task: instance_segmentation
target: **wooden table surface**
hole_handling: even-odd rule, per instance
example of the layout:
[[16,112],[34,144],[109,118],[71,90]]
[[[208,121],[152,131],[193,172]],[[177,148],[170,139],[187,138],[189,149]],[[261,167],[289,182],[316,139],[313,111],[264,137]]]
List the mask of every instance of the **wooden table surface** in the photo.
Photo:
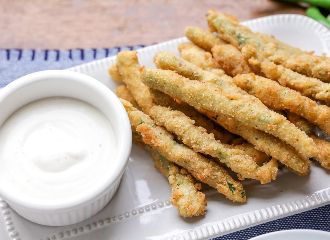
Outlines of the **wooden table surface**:
[[306,9],[293,4],[281,3],[265,0],[210,0],[206,1],[198,0],[137,0],[133,1],[127,0],[59,0],[55,1],[45,0],[0,0],[0,49],[63,49],[86,48],[108,48],[120,46],[146,45],[160,42],[183,36],[184,27],[188,25],[207,28],[205,17],[206,12],[211,8],[231,14],[236,15],[240,21],[271,15],[286,13],[304,14]]

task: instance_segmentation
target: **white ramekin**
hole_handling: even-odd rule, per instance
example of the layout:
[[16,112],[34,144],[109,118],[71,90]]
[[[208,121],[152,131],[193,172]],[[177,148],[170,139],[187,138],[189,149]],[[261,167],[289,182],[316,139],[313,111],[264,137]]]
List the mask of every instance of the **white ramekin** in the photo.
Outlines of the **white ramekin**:
[[128,161],[131,149],[131,130],[129,120],[123,106],[115,94],[100,82],[84,74],[62,70],[52,70],[33,73],[27,75],[9,84],[0,91],[0,127],[10,115],[23,106],[29,103],[43,98],[59,96],[75,98],[86,102],[92,105],[101,111],[109,120],[113,128],[117,140],[119,163],[115,172],[109,176],[100,188],[91,190],[86,197],[72,200],[61,204],[55,203],[50,204],[45,200],[42,204],[38,204],[24,201],[24,199],[18,199],[13,196],[7,191],[0,188],[0,197],[4,199],[11,207],[15,211],[23,217],[33,222],[44,225],[53,226],[63,226],[80,222],[94,215],[104,208],[114,195],[118,187]]

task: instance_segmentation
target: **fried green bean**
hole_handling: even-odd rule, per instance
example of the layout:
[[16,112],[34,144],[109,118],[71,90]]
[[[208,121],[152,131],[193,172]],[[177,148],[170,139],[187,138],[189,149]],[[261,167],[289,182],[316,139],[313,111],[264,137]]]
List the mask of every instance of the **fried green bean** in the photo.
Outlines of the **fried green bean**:
[[[211,120],[202,114],[197,111],[189,105],[183,102],[178,103],[174,101],[171,97],[159,91],[154,89],[150,89],[150,92],[156,104],[166,107],[170,107],[171,109],[180,111],[195,121],[195,126],[200,126],[206,129],[210,133],[214,135],[215,139],[219,140],[226,145],[226,147],[235,149],[239,149],[243,151],[253,159],[260,166],[265,162],[269,160],[269,156],[263,152],[256,150],[251,144],[244,142],[244,139],[238,137],[238,135],[235,135],[226,130],[221,128]],[[235,145],[232,145],[233,142],[236,142]]]
[[243,122],[248,125],[271,134],[281,139],[294,147],[300,153],[308,157],[314,157],[317,153],[317,149],[312,139],[308,137],[305,133],[298,129],[281,115],[270,110],[261,103],[260,100],[248,94],[244,91],[240,89],[234,84],[229,84],[216,75],[198,68],[197,66],[187,62],[183,65],[183,59],[176,61],[175,55],[159,52],[155,56],[154,61],[158,67],[174,70],[185,76],[193,80],[201,80],[205,79],[204,75],[211,76],[214,81],[218,81],[219,86],[212,84],[204,83],[196,81],[192,81],[171,71],[162,70],[146,69],[142,71],[142,80],[148,86],[164,92],[172,97],[178,98],[182,101],[194,107],[199,106],[213,112],[236,118],[238,121]]
[[121,75],[119,73],[117,64],[113,64],[108,70],[108,72],[112,79],[117,82],[122,83],[123,83],[123,81]]
[[[201,190],[201,185],[198,183],[194,184],[194,180],[187,170],[183,168],[180,169],[176,164],[172,163],[165,158],[159,153],[149,145],[144,143],[140,134],[132,127],[132,139],[135,144],[137,144],[142,148],[146,148],[149,152],[151,157],[155,163],[155,167],[169,180],[169,184],[172,190],[172,194],[170,198],[170,201],[172,205],[177,207],[180,215],[184,217],[190,217],[204,215],[207,202],[205,199],[205,194],[197,190]],[[131,103],[136,103],[128,90],[125,85],[121,85],[120,91],[117,92],[118,97],[126,100]]]
[[231,76],[235,76],[238,74],[248,73],[253,72],[253,71],[247,62],[242,54],[238,49],[233,46],[229,44],[224,44],[226,45],[217,45],[212,48],[212,54],[216,62],[220,67],[222,69],[226,72],[225,73]]
[[297,126],[300,129],[310,136],[313,132],[313,124],[309,123],[307,120],[296,114],[292,113],[289,111],[285,111],[286,116],[290,122],[291,122]]
[[313,139],[317,146],[319,150],[319,152],[315,159],[316,160],[320,162],[321,166],[327,169],[330,169],[330,142],[327,141],[319,137],[314,134],[312,134],[311,137]]
[[128,114],[131,124],[142,136],[144,142],[150,145],[162,155],[162,156],[186,169],[198,180],[205,183],[218,190],[218,192],[224,194],[229,199],[236,202],[246,202],[246,196],[242,184],[231,178],[227,171],[212,161],[204,157],[185,146],[174,141],[172,134],[162,128],[155,125],[153,120],[147,115],[133,107],[130,103],[124,100],[121,100]]
[[207,133],[205,129],[201,127],[197,127],[194,125],[194,121],[181,112],[171,110],[171,109],[159,106],[154,106],[150,111],[152,116],[153,116],[157,125],[164,126],[169,131],[173,133],[185,144],[197,152],[207,154],[217,159],[228,166],[232,170],[237,173],[240,179],[249,178],[258,180],[263,184],[268,183],[272,180],[275,180],[278,171],[276,160],[272,160],[264,165],[259,167],[252,158],[241,150],[228,148],[214,139],[213,135]]
[[120,98],[125,99],[125,100],[130,102],[135,108],[139,109],[139,107],[137,103],[131,94],[126,85],[120,85],[116,87],[115,92],[116,90],[116,95]]
[[147,113],[150,108],[155,105],[151,97],[149,92],[149,88],[143,84],[140,78],[140,69],[139,71],[140,66],[138,60],[136,51],[120,51],[117,56],[117,60],[118,70],[121,76],[123,81],[126,85],[129,91],[142,110],[142,111]]
[[205,208],[207,205],[207,201],[205,198],[205,194],[199,191],[201,188],[201,184],[197,183],[195,184],[194,180],[188,171],[183,168],[178,167],[176,164],[172,163],[162,156],[162,155],[147,144],[142,141],[142,136],[134,130],[133,132],[133,142],[148,150],[155,164],[155,168],[157,169],[168,179],[170,187],[172,190],[172,194],[170,198],[170,201],[172,205],[177,207],[179,214],[184,217],[190,217],[204,215],[205,213]]
[[272,43],[277,45],[281,48],[280,49],[287,51],[291,54],[297,55],[306,54],[311,54],[311,52],[307,52],[300,49],[296,47],[294,47],[290,45],[278,40],[279,39],[274,38],[274,36],[263,33],[256,32],[255,34],[260,37],[266,42],[268,43]]
[[279,110],[289,110],[289,111],[307,119],[310,122],[317,125],[330,136],[330,108],[324,105],[319,105],[314,101],[308,98],[303,96],[298,92],[286,87],[284,87],[273,81],[269,79],[254,75],[255,74],[244,74],[236,76],[233,80],[240,87],[245,90],[249,93],[257,97],[267,106],[274,109]]
[[211,71],[212,70],[220,67],[215,61],[213,58],[211,53],[204,50],[193,43],[187,42],[183,43],[178,44],[178,49],[183,59],[193,63],[199,67],[205,70]]
[[242,50],[243,55],[248,59],[249,63],[257,67],[264,73],[266,77],[279,82],[282,86],[286,86],[290,88],[298,91],[305,96],[314,98],[314,99],[323,101],[330,104],[330,83],[325,83],[315,78],[310,78],[286,68],[280,65],[277,65],[267,59],[252,45],[246,45]]
[[226,42],[222,40],[209,31],[198,27],[196,27],[189,26],[185,28],[185,35],[188,39],[199,47],[211,53],[211,49],[216,45],[226,44]]
[[303,55],[295,56],[291,58],[285,59],[287,58],[283,57],[282,61],[278,61],[274,63],[281,64],[287,68],[305,75],[310,77],[317,78],[323,81],[324,82],[330,83],[330,59],[327,57],[323,56],[319,56],[306,54]]
[[169,161],[158,152],[153,149],[149,150],[151,158],[155,161],[155,167],[167,177],[169,181],[169,184],[172,190],[172,194],[170,198],[170,201],[172,205],[177,207],[179,214],[184,217],[190,217],[204,215],[205,213],[205,208],[207,205],[207,201],[205,198],[205,194],[199,191],[201,188],[201,184],[197,183],[195,185],[194,180],[188,171],[181,167],[181,169],[174,164]]
[[211,72],[203,70],[203,69],[175,55],[174,53],[166,51],[160,51],[155,54],[154,58],[154,62],[157,67],[161,69],[174,71],[183,76],[192,80],[195,80],[218,85],[223,89],[221,90],[229,95],[234,95],[243,96],[247,99],[245,100],[251,102],[258,105],[262,108],[265,108],[264,104],[263,104],[256,98],[250,95],[243,90],[237,87],[230,76],[226,75],[225,73],[221,74],[219,73],[215,74]]
[[151,95],[156,104],[166,107],[170,107],[171,109],[179,111],[183,113],[195,121],[195,125],[202,127],[206,129],[208,133],[212,133],[216,139],[220,141],[225,144],[231,144],[234,139],[239,136],[234,135],[222,128],[202,114],[195,110],[194,108],[187,104],[182,102],[178,103],[169,96],[160,91],[154,89],[150,89]]
[[326,57],[315,56],[292,47],[287,44],[284,44],[279,41],[273,40],[262,35],[253,33],[249,28],[243,26],[223,13],[216,13],[213,9],[207,13],[211,15],[207,17],[208,23],[212,30],[216,29],[218,33],[219,37],[230,43],[241,50],[244,46],[253,42],[256,47],[261,51],[264,56],[274,63],[283,65],[285,67],[307,76],[317,78],[325,82],[330,82],[330,59]]
[[245,142],[243,142],[243,143],[235,145],[227,145],[227,147],[235,149],[239,149],[243,151],[244,151],[244,153],[252,157],[252,158],[256,163],[257,165],[261,166],[266,162],[270,160],[270,155],[269,157],[266,153],[256,150],[252,144]]
[[183,59],[196,65],[204,70],[210,71],[221,76],[224,75],[222,70],[224,70],[226,74],[233,76],[239,73],[248,73],[252,72],[252,71],[243,56],[239,50],[229,44],[217,45],[212,48],[212,52],[213,56],[208,52],[192,43],[182,43],[178,45],[179,51]]
[[321,166],[327,169],[330,169],[330,142],[327,141],[317,136],[313,131],[313,125],[310,123],[305,119],[295,114],[288,112],[287,115],[288,119],[293,123],[299,128],[307,133],[314,141],[317,146],[319,151],[317,156],[313,158],[319,162],[320,162]]
[[308,174],[310,170],[310,160],[306,157],[300,155],[296,152],[294,148],[280,140],[271,135],[240,122],[233,118],[230,118],[226,116],[221,114],[217,114],[202,108],[197,109],[222,126],[227,130],[233,133],[241,136],[254,146],[258,150],[264,152],[268,155],[276,159],[282,163],[294,172],[300,176],[304,176]]

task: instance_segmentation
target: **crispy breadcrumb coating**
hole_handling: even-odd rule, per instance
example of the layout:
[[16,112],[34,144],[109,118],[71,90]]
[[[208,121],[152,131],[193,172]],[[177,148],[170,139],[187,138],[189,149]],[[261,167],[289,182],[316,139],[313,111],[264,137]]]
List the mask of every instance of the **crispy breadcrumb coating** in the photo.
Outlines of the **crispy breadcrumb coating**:
[[330,83],[325,83],[315,78],[307,77],[303,75],[286,68],[280,65],[277,65],[267,59],[252,45],[246,45],[242,50],[243,55],[247,58],[250,64],[252,64],[260,69],[262,73],[264,73],[266,77],[279,82],[282,86],[287,87],[299,91],[302,95],[326,102],[326,103],[330,103]]
[[[202,72],[202,75],[211,75],[212,79],[217,79],[218,85],[211,84],[197,81],[190,81],[174,72],[165,70],[145,69],[142,72],[142,80],[148,86],[164,92],[187,103],[192,106],[197,107],[202,107],[209,111],[236,118],[238,121],[243,122],[248,125],[271,134],[281,139],[289,144],[302,154],[308,157],[312,157],[317,155],[317,150],[314,142],[302,131],[297,128],[283,116],[270,110],[257,98],[248,94],[233,83],[229,84],[216,75],[198,68],[197,66],[190,63],[182,59],[179,64],[174,55],[167,52],[158,52],[155,57],[154,61],[159,68],[170,69],[179,72],[193,80],[200,80],[201,74],[196,75],[197,70]],[[185,61],[185,65],[180,64]],[[196,71],[191,70],[196,69]]]
[[216,30],[220,38],[221,38],[233,45],[240,50],[246,45],[252,43],[261,51],[264,56],[274,63],[283,65],[285,67],[307,76],[317,78],[325,82],[330,82],[330,59],[323,56],[316,56],[302,51],[287,44],[285,44],[277,40],[272,40],[272,38],[265,35],[257,34],[253,33],[250,29],[245,26],[243,26],[233,19],[222,13],[217,13],[213,10],[210,10],[207,17],[208,23],[212,31]]
[[[159,105],[166,107],[170,107],[171,109],[181,111],[195,121],[195,125],[205,128],[208,132],[213,134],[215,138],[225,144],[228,148],[239,149],[243,151],[247,154],[251,156],[256,162],[260,167],[264,162],[266,162],[271,158],[263,152],[256,150],[251,144],[244,142],[244,139],[240,138],[226,130],[221,128],[211,120],[202,114],[197,111],[192,107],[186,103],[182,102],[178,103],[174,101],[171,97],[159,91],[154,89],[150,89],[150,92],[155,102]],[[235,145],[229,145],[233,143]]]
[[287,111],[287,116],[289,120],[302,130],[304,131],[313,139],[319,150],[318,154],[314,159],[321,163],[321,166],[327,169],[330,169],[330,142],[327,141],[319,137],[315,134],[313,132],[313,125],[310,123],[305,119],[295,114],[288,112]]
[[269,79],[254,75],[253,73],[249,74],[244,74],[234,77],[234,82],[240,87],[249,93],[257,97],[267,106],[273,109],[280,110],[287,110],[300,116],[306,119],[310,122],[317,125],[330,136],[330,108],[324,105],[319,105],[314,101],[302,95],[298,92],[286,87],[282,86],[276,82]]
[[128,114],[131,124],[142,136],[144,142],[150,145],[162,155],[162,156],[186,169],[198,180],[205,183],[218,190],[218,192],[224,194],[229,199],[235,202],[246,202],[246,195],[241,183],[231,178],[227,171],[212,161],[195,152],[191,149],[173,140],[173,136],[169,132],[162,128],[155,125],[153,120],[147,115],[133,107],[130,103],[124,100],[121,100]]
[[182,58],[188,61],[193,63],[199,67],[205,70],[211,71],[213,69],[218,68],[220,67],[213,58],[211,53],[204,50],[193,43],[189,42],[184,42],[186,43],[181,43],[178,45],[178,49],[180,53]]
[[172,190],[172,194],[170,200],[171,204],[177,207],[180,215],[184,217],[200,216],[205,214],[205,208],[207,205],[207,201],[205,198],[205,194],[199,191],[202,188],[200,183],[195,184],[193,178],[188,171],[183,168],[176,167],[176,164],[172,163],[165,158],[159,153],[155,150],[151,150],[150,155],[155,162],[155,168],[159,169],[169,180],[169,184]]
[[120,51],[117,56],[117,61],[118,69],[123,81],[126,85],[131,94],[142,110],[144,112],[148,113],[148,110],[154,105],[155,105],[151,97],[149,92],[149,88],[143,84],[140,78],[140,72],[139,70],[140,66],[138,60],[136,51]]
[[223,143],[228,144],[232,143],[233,140],[238,137],[227,131],[202,114],[197,111],[189,105],[183,102],[178,103],[169,96],[160,91],[154,89],[150,89],[151,95],[156,104],[166,107],[170,107],[171,109],[180,111],[191,118],[191,119],[195,121],[195,125],[202,127],[206,129],[208,133],[212,133],[214,135],[215,139],[219,140]]
[[189,26],[185,28],[185,36],[192,42],[201,48],[207,50],[205,51],[211,52],[211,50],[215,45],[219,45],[226,44],[226,42],[222,40],[209,31],[198,27]]
[[292,169],[292,171],[301,176],[306,176],[310,171],[310,161],[308,158],[298,154],[294,148],[273,136],[264,132],[249,126],[234,119],[221,114],[217,114],[206,110],[202,108],[199,108],[199,111],[205,114],[211,119],[216,122],[220,124],[226,129],[231,132],[241,136],[254,146],[257,150],[262,151],[276,159],[285,165],[287,168]]
[[151,157],[155,163],[155,168],[159,170],[169,181],[170,188],[172,189],[172,194],[170,198],[170,201],[172,205],[177,207],[179,214],[184,217],[190,217],[204,215],[205,213],[205,208],[207,205],[207,201],[205,198],[205,194],[199,191],[201,187],[200,183],[195,183],[193,178],[188,171],[183,168],[178,167],[176,164],[172,163],[165,158],[159,153],[151,147],[143,142],[141,135],[134,130],[132,130],[133,138],[132,138],[134,143],[139,145],[143,148],[146,148],[149,152]]
[[116,87],[115,92],[116,90],[116,95],[120,98],[124,99],[132,104],[135,108],[139,109],[140,108],[135,100],[128,89],[126,85],[120,85]]
[[117,64],[113,64],[108,70],[108,72],[112,79],[117,82],[122,83],[123,83],[123,81],[121,75],[119,73]]
[[277,161],[274,159],[262,166],[258,166],[253,159],[242,151],[237,149],[231,149],[217,141],[215,139],[212,134],[208,134],[204,128],[195,126],[194,121],[181,112],[171,110],[171,109],[159,106],[154,106],[150,111],[157,125],[163,126],[169,131],[175,133],[182,142],[196,151],[202,153],[207,154],[217,159],[221,162],[225,164],[231,169],[238,174],[239,178],[247,178],[259,180],[263,184],[268,183],[272,180],[275,180],[277,173]]
[[247,62],[242,54],[238,49],[233,46],[229,44],[225,44],[227,45],[217,45],[212,48],[212,54],[217,64],[219,64],[220,68],[224,70],[227,74],[231,76],[235,76],[238,74],[249,73],[253,72],[253,71]]

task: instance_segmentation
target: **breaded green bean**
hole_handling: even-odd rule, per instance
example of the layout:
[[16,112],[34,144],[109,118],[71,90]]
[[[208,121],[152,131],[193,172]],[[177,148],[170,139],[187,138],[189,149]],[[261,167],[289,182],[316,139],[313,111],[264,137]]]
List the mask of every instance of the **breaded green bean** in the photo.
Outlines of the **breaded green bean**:
[[297,126],[300,129],[310,136],[313,132],[313,124],[310,123],[305,119],[300,116],[290,112],[291,111],[285,111],[286,116],[290,122],[291,122]]
[[[280,159],[283,164],[290,168],[296,173],[301,176],[305,176],[309,171],[310,162],[306,157],[304,159],[297,155],[293,148],[282,142],[278,140],[270,135],[240,123],[233,119],[206,112],[209,117],[220,124],[221,124],[230,131],[230,130],[237,134],[240,134],[251,142],[253,142],[260,151],[256,150],[252,145],[248,143],[244,143],[239,145],[225,145],[229,148],[233,148],[242,150],[253,158],[260,167],[265,162],[269,160],[269,156],[262,151],[264,151],[276,158]],[[191,112],[196,110],[185,103],[175,104],[168,104],[168,102],[171,102],[167,95],[158,91],[159,90],[150,89],[151,94],[155,100],[153,92],[157,96],[156,99],[157,104],[165,106],[170,107],[177,110],[179,106],[183,105],[187,107]],[[182,111],[182,107],[178,109]],[[167,100],[165,97],[167,96]]]
[[213,69],[221,67],[215,62],[213,58],[211,53],[206,51],[194,44],[189,42],[184,42],[186,43],[181,43],[178,45],[178,49],[180,53],[182,58],[192,63],[205,70],[210,71]]
[[264,73],[266,77],[279,82],[282,86],[286,86],[290,88],[298,91],[305,96],[314,98],[314,99],[323,101],[330,104],[330,83],[325,83],[315,78],[310,78],[286,68],[280,65],[277,65],[265,58],[254,46],[250,45],[246,45],[242,50],[243,55],[248,59],[249,63],[254,65],[260,69]]
[[264,104],[261,103],[261,101],[245,92],[245,91],[237,87],[230,76],[226,75],[225,73],[221,74],[215,74],[211,72],[203,70],[194,64],[187,61],[175,55],[174,53],[166,51],[160,51],[155,54],[154,58],[154,62],[157,67],[161,69],[174,71],[183,76],[192,80],[196,80],[209,83],[215,84],[221,87],[223,92],[229,95],[236,95],[234,98],[244,97],[246,101],[252,102],[258,105],[262,108],[265,108]]
[[197,190],[201,190],[201,184],[195,184],[194,180],[187,170],[178,167],[163,157],[160,153],[153,149],[149,150],[151,158],[155,161],[155,167],[159,170],[168,178],[170,186],[172,190],[172,194],[170,200],[171,204],[177,207],[179,214],[184,217],[190,217],[204,215],[205,213],[205,207],[207,206],[207,202],[205,198],[205,194]]
[[230,118],[226,116],[221,114],[217,114],[206,110],[202,108],[197,109],[206,115],[211,119],[224,127],[224,128],[233,133],[241,136],[254,146],[258,150],[264,152],[268,155],[276,159],[292,170],[297,174],[301,176],[307,175],[310,171],[310,160],[306,157],[299,155],[295,150],[295,149],[287,144],[271,135],[240,122],[233,118]]
[[204,128],[195,126],[194,121],[181,112],[171,110],[171,109],[159,106],[154,106],[150,111],[157,125],[163,126],[169,131],[173,133],[185,144],[197,152],[207,154],[217,159],[228,166],[232,170],[238,174],[239,178],[247,178],[259,180],[263,184],[270,182],[271,180],[275,180],[278,171],[276,160],[272,160],[264,165],[259,167],[251,157],[247,155],[242,151],[237,149],[231,149],[220,143],[210,134],[208,134]]
[[185,36],[192,42],[201,48],[209,52],[211,52],[212,47],[216,45],[226,44],[226,42],[222,40],[209,31],[198,27],[196,27],[189,26],[185,28]]
[[303,55],[295,56],[287,59],[283,57],[282,61],[276,62],[274,63],[281,64],[287,68],[305,75],[310,77],[317,78],[323,81],[324,82],[330,83],[330,59],[327,57],[323,56],[319,56],[313,55],[305,54]]
[[209,27],[214,31],[218,33],[219,37],[223,39],[237,48],[240,49],[245,45],[250,43],[252,41],[255,43],[259,44],[262,49],[266,43],[262,37],[255,34],[248,28],[246,26],[240,25],[238,21],[234,19],[229,15],[223,13],[215,12],[214,10],[210,10],[207,14],[207,19]]
[[212,48],[213,58],[210,53],[206,51],[192,43],[182,43],[178,45],[179,51],[183,59],[196,65],[204,70],[213,72],[220,76],[224,76],[220,69],[224,70],[226,74],[233,76],[239,73],[248,73],[252,72],[246,61],[240,51],[234,47],[228,44],[221,45],[217,45]]
[[263,105],[253,103],[260,100],[247,94],[245,95],[233,92],[225,92],[225,89],[213,84],[191,81],[187,78],[183,77],[172,71],[153,69],[144,69],[141,73],[141,80],[148,86],[164,92],[172,97],[177,98],[196,108],[204,108],[209,111],[235,118],[239,121],[263,131],[271,134],[281,139],[294,147],[297,151],[306,156],[311,157],[316,156],[317,152],[316,146],[312,139],[308,137],[305,133],[297,128],[284,117],[270,110]]
[[[309,172],[310,166],[310,162],[308,158],[301,158],[293,148],[283,142],[268,134],[254,128],[245,125],[232,118],[229,118],[225,116],[212,113],[203,109],[197,109],[205,114],[211,119],[224,127],[224,128],[233,133],[241,136],[254,145],[258,150],[255,150],[252,146],[248,144],[242,148],[238,145],[233,146],[228,144],[228,147],[239,148],[245,151],[255,159],[258,165],[262,165],[262,163],[269,160],[268,155],[261,153],[264,152],[283,163],[285,165],[293,169],[298,175],[304,176]],[[200,115],[196,114],[196,118],[193,117],[196,111],[194,108],[183,102],[179,104],[175,103],[169,96],[157,90],[150,89],[151,94],[156,103],[160,105],[184,112],[186,115],[191,117],[202,126],[205,127],[204,120],[200,121]],[[226,143],[221,135],[218,139]],[[254,155],[250,153],[254,151]],[[249,151],[248,146],[251,146]],[[226,140],[227,133],[225,137]]]
[[115,92],[116,90],[116,95],[120,98],[125,99],[125,100],[130,102],[135,108],[139,109],[139,107],[137,103],[131,94],[126,85],[120,85],[116,87]]
[[294,47],[290,45],[280,41],[278,39],[274,38],[274,36],[263,33],[256,32],[255,34],[261,37],[265,42],[269,43],[273,43],[280,47],[280,49],[284,50],[290,53],[291,54],[297,55],[306,54],[312,54],[309,52],[307,52],[300,49],[296,47]]
[[330,142],[327,141],[317,136],[313,131],[313,125],[310,123],[305,119],[295,114],[291,113],[287,113],[287,116],[289,120],[302,130],[306,132],[314,141],[317,146],[319,151],[317,156],[313,158],[319,162],[320,162],[321,166],[327,169],[330,169]]
[[[244,139],[238,137],[238,135],[235,135],[224,129],[220,128],[220,126],[202,114],[197,111],[189,105],[183,102],[178,103],[174,101],[171,97],[159,91],[154,89],[150,89],[150,92],[156,104],[166,107],[170,107],[171,109],[181,111],[187,116],[194,120],[196,126],[200,126],[206,129],[210,133],[214,135],[215,139],[219,140],[227,146],[228,148],[239,149],[243,151],[248,155],[252,157],[256,162],[259,166],[270,159],[268,155],[263,152],[256,150],[251,144],[244,142]],[[235,142],[235,145],[229,145],[233,143],[231,142]],[[242,140],[238,142],[239,138]]]
[[[169,180],[169,184],[172,190],[172,195],[170,199],[171,204],[177,207],[180,215],[184,217],[189,217],[203,215],[205,214],[205,209],[207,202],[205,199],[205,194],[197,190],[201,189],[201,184],[195,184],[194,180],[190,174],[183,168],[180,169],[176,164],[172,163],[165,158],[149,145],[144,143],[140,134],[132,127],[132,139],[134,143],[140,145],[141,148],[146,148],[149,152],[151,157],[155,163],[155,167]],[[131,101],[136,102],[130,94],[127,88],[120,88],[124,91],[119,91],[117,94],[119,98],[123,98],[132,104]],[[123,85],[121,86],[127,87]]]
[[229,44],[224,44],[226,45],[217,45],[212,48],[212,54],[216,62],[220,67],[222,69],[226,72],[225,73],[231,76],[235,76],[238,74],[248,73],[253,72],[249,65],[242,54],[238,49],[233,46]]
[[244,74],[236,76],[233,80],[240,87],[245,90],[249,93],[257,97],[267,106],[274,109],[281,110],[289,110],[289,111],[307,119],[310,122],[317,125],[330,136],[330,108],[324,105],[319,105],[314,101],[308,98],[303,96],[298,92],[286,87],[284,87],[273,81],[269,79],[254,75],[255,74]]
[[143,84],[140,78],[140,69],[139,71],[140,66],[138,60],[136,51],[120,51],[117,56],[117,60],[118,70],[121,76],[123,81],[126,85],[129,91],[142,110],[147,113],[150,108],[155,105],[151,97],[149,92],[149,88]]
[[212,133],[216,139],[220,141],[225,144],[230,144],[234,139],[238,137],[223,129],[205,116],[194,109],[194,108],[187,104],[182,102],[178,103],[169,96],[159,91],[154,89],[150,89],[150,93],[152,97],[156,104],[166,107],[169,107],[174,110],[180,111],[195,121],[195,125],[202,127],[206,129],[208,133]]
[[214,25],[213,22],[218,16],[220,14],[224,15],[225,16],[230,20],[234,22],[238,22],[238,20],[235,16],[224,13],[221,13],[217,12],[213,9],[210,9],[206,15],[206,17],[210,33],[211,32],[216,32],[217,30]]
[[142,136],[144,142],[150,145],[162,155],[162,156],[186,169],[198,180],[205,183],[218,190],[218,192],[224,194],[229,200],[240,202],[246,202],[246,196],[242,184],[231,178],[227,171],[215,163],[195,152],[191,149],[173,140],[173,136],[169,132],[162,128],[155,125],[152,119],[147,115],[133,107],[130,103],[124,100],[121,100],[128,114],[131,124]]
[[296,48],[291,47],[287,44],[282,44],[278,41],[271,41],[271,39],[259,34],[260,35],[254,33],[248,28],[239,24],[238,22],[231,19],[226,15],[221,13],[216,13],[211,10],[208,14],[212,16],[208,18],[208,24],[211,25],[213,30],[216,29],[220,38],[225,40],[241,50],[244,46],[253,42],[256,47],[261,51],[264,56],[274,63],[283,65],[285,67],[310,77],[317,78],[325,82],[330,82],[330,59],[326,57],[316,56],[310,54],[302,51],[297,51]]
[[257,165],[261,166],[266,162],[270,160],[270,155],[269,157],[266,153],[256,150],[252,144],[245,142],[243,142],[243,143],[235,145],[227,145],[227,147],[235,149],[239,149],[243,151],[244,151],[244,153],[252,157],[252,158],[256,163]]
[[[253,72],[245,60],[240,51],[234,47],[221,40],[213,34],[203,29],[196,27],[187,27],[185,31],[186,37],[196,45],[201,48],[208,52],[212,52],[214,58],[216,62],[220,66],[215,66],[215,68],[220,68],[224,70],[228,75],[234,76],[240,73],[248,73]],[[204,68],[205,64],[199,64],[204,57],[205,60],[206,56],[201,55],[204,53],[197,49],[194,51],[190,50],[190,53],[183,54],[179,45],[179,50],[183,58],[206,70],[210,71],[210,69]],[[197,57],[190,57],[193,53]]]
[[159,170],[169,181],[170,188],[172,189],[172,194],[170,198],[170,201],[172,205],[177,207],[179,214],[184,217],[190,217],[204,215],[205,213],[205,208],[207,205],[207,201],[205,198],[205,194],[199,191],[201,188],[201,184],[197,183],[195,185],[194,180],[188,171],[183,168],[179,168],[176,164],[172,163],[165,158],[159,153],[148,145],[142,141],[142,136],[135,131],[133,131],[133,142],[148,150],[152,159],[155,163],[155,168]]
[[314,134],[311,134],[311,138],[313,139],[317,146],[319,150],[319,152],[315,159],[316,160],[320,162],[321,166],[327,169],[330,169],[330,142],[327,141],[319,137]]
[[119,83],[123,83],[123,81],[121,75],[119,73],[117,64],[113,64],[108,70],[109,75],[110,75],[113,80],[119,82]]

